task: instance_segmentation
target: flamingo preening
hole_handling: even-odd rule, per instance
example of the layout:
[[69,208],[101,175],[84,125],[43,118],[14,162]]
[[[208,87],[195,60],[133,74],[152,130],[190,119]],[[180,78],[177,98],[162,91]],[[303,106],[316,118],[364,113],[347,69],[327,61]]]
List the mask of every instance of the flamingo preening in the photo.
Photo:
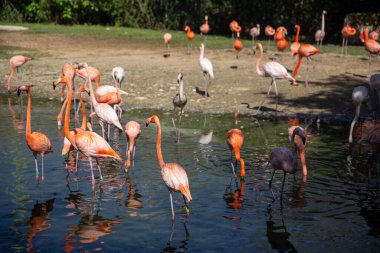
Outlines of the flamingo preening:
[[208,89],[211,84],[211,79],[214,79],[213,66],[210,60],[205,57],[204,56],[205,47],[203,43],[202,43],[200,47],[200,58],[199,62],[201,70],[203,74],[206,88],[205,89],[205,93],[204,98],[207,99],[209,95],[208,94]]
[[132,152],[133,162],[134,160],[136,146],[136,142],[140,135],[141,131],[141,127],[139,123],[135,121],[129,121],[129,122],[125,124],[125,131],[127,139],[127,145],[126,154],[127,158],[125,164],[126,168],[125,171],[128,172],[128,171],[131,166],[131,154]]
[[263,69],[262,71],[260,68],[260,64],[262,60],[263,56],[263,48],[261,44],[257,42],[256,46],[256,50],[258,47],[260,51],[260,55],[257,61],[256,68],[256,72],[259,76],[264,77],[269,77],[272,79],[271,84],[268,90],[267,95],[254,114],[257,114],[260,110],[266,99],[270,93],[273,83],[274,85],[276,96],[276,107],[277,109],[278,98],[278,94],[276,82],[276,79],[282,79],[287,78],[294,81],[294,78],[289,74],[284,66],[277,62],[271,61],[264,64]]
[[171,207],[172,213],[172,221],[174,221],[175,216],[172,197],[172,192],[181,192],[184,200],[187,216],[189,213],[189,209],[186,200],[190,202],[192,199],[190,191],[188,179],[187,174],[184,168],[180,165],[176,163],[164,163],[161,147],[161,127],[159,118],[155,115],[152,115],[150,118],[146,119],[146,127],[151,123],[155,123],[157,127],[157,139],[156,146],[157,156],[158,162],[161,168],[161,174],[162,178],[168,189],[170,194]]
[[[19,71],[21,72],[20,67],[31,59],[31,58],[25,56],[19,55],[17,55],[10,58],[10,65],[11,69],[10,74],[8,78],[7,89],[9,94],[11,92],[10,88],[11,80],[14,74],[15,69],[16,69],[18,73]],[[20,83],[21,85],[22,81],[22,74],[21,74]]]
[[[95,184],[95,180],[93,172],[92,159],[96,160],[99,173],[101,181],[103,177],[98,161],[98,158],[113,158],[121,161],[120,157],[111,147],[106,140],[99,135],[94,132],[89,131],[85,131],[80,128],[75,128],[74,131],[76,134],[71,133],[69,129],[70,121],[70,109],[72,101],[72,93],[71,80],[64,76],[59,79],[53,83],[53,87],[60,83],[66,83],[68,90],[68,94],[67,98],[68,100],[65,113],[65,118],[64,129],[65,135],[70,142],[75,148],[86,156],[89,160],[91,168],[92,184],[92,188],[94,191]],[[92,92],[92,85],[91,78],[89,82],[90,88],[90,94],[92,93],[93,100],[96,100]],[[87,66],[84,67],[87,69]]]
[[173,123],[174,128],[177,129],[175,123],[174,117],[176,108],[180,108],[179,127],[177,133],[178,142],[179,140],[180,130],[181,124],[181,120],[183,112],[183,109],[187,103],[187,98],[184,92],[183,74],[182,73],[179,73],[178,77],[177,75],[177,81],[179,85],[179,92],[174,96],[172,101],[173,105],[172,121]]
[[347,25],[344,26],[341,32],[342,36],[342,55],[347,55],[347,50],[348,38],[355,35],[356,33],[356,29],[347,24]]
[[296,85],[296,76],[301,63],[303,57],[306,57],[307,59],[307,67],[306,72],[307,72],[305,80],[305,87],[309,86],[308,85],[308,72],[309,62],[312,63],[311,56],[319,52],[320,52],[320,50],[309,44],[304,44],[300,46],[298,52],[298,61],[296,67],[293,72],[293,85]]
[[351,148],[353,140],[352,136],[353,130],[353,129],[360,115],[360,110],[362,103],[369,99],[368,90],[365,86],[357,86],[359,87],[355,87],[352,93],[352,100],[355,106],[355,115],[350,127],[349,138],[349,144]]
[[[240,150],[242,146],[244,141],[244,137],[243,132],[239,129],[232,129],[227,132],[227,142],[232,155],[232,151],[234,151],[235,155],[235,159],[241,164],[241,171],[240,175],[243,179],[245,176],[245,165],[244,161],[241,157],[240,154]],[[231,164],[233,171],[234,176],[236,177],[234,166],[232,162],[231,163]]]
[[44,183],[44,159],[45,155],[53,151],[50,139],[44,134],[40,132],[31,132],[31,95],[30,88],[33,85],[25,85],[18,87],[17,92],[19,97],[23,91],[27,93],[28,98],[27,109],[26,137],[26,141],[27,145],[32,152],[35,160],[35,164],[36,182],[39,178],[39,172],[38,168],[37,155],[39,154],[41,157],[42,178],[41,179]]
[[[283,170],[284,174],[281,191],[281,200],[287,173],[292,174],[297,173],[297,152],[298,148],[299,148],[295,142],[295,137],[298,136],[300,137],[301,144],[306,145],[306,137],[304,133],[301,128],[297,127],[293,131],[291,137],[291,150],[287,148],[281,147],[277,147],[272,150],[269,157],[269,161],[268,165],[270,164],[273,169],[273,173],[271,179],[269,183],[269,187],[271,188],[274,175],[277,170]],[[305,175],[305,171],[303,171],[304,177]]]
[[236,38],[235,34],[237,34],[237,32],[241,32],[241,26],[239,26],[238,22],[234,20],[230,22],[229,26],[232,33],[232,39]]
[[323,40],[325,36],[325,15],[327,14],[326,10],[323,10],[322,15],[322,22],[321,29],[316,31],[315,36],[315,40],[317,48],[321,49],[322,48]]

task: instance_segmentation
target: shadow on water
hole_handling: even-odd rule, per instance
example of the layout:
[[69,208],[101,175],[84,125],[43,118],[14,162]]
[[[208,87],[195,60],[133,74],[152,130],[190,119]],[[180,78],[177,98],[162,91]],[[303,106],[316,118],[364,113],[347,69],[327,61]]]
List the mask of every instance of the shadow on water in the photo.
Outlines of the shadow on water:
[[179,252],[188,252],[188,247],[187,249],[188,242],[190,239],[190,234],[187,228],[186,222],[187,221],[183,222],[183,227],[185,234],[185,238],[181,240],[178,247],[177,248],[172,245],[172,241],[174,232],[175,228],[174,230],[175,223],[172,223],[171,228],[169,240],[167,241],[166,246],[161,252],[166,252],[170,253]]

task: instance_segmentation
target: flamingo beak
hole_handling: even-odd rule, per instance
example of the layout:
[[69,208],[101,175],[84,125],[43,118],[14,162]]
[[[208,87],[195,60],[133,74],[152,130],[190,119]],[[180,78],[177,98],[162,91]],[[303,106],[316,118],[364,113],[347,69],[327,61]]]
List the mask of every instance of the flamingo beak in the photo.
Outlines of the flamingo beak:
[[20,86],[16,88],[15,91],[16,93],[17,91],[17,96],[20,96],[22,92],[22,89],[21,91]]
[[150,123],[150,119],[149,117],[146,121],[146,127],[148,127]]

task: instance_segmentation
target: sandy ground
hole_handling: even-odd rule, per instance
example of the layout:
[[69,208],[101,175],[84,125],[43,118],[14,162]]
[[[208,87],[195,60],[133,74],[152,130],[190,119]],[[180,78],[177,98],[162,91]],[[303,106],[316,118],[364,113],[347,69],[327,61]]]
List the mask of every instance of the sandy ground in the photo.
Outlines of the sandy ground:
[[[163,44],[154,49],[141,43],[124,40],[100,40],[79,38],[56,35],[39,34],[28,32],[14,32],[0,31],[0,46],[16,46],[24,50],[11,52],[28,56],[29,50],[38,55],[22,67],[23,81],[37,86],[33,92],[53,99],[59,99],[59,91],[53,91],[51,82],[60,76],[62,66],[66,63],[75,61],[84,62],[99,69],[102,74],[101,84],[112,84],[111,69],[115,66],[123,66],[126,71],[126,79],[121,88],[130,94],[123,98],[123,106],[126,110],[137,108],[160,108],[166,110],[172,110],[172,98],[179,89],[176,79],[179,72],[184,73],[185,92],[188,98],[187,111],[220,113],[231,112],[238,109],[241,113],[252,113],[265,97],[271,81],[269,78],[259,77],[254,70],[259,54],[252,55],[251,45],[246,45],[240,54],[239,62],[235,59],[235,51],[231,49],[219,50],[208,50],[206,45],[205,56],[210,59],[214,67],[215,78],[212,82],[209,101],[203,101],[201,94],[194,92],[195,86],[204,91],[204,84],[199,65],[199,51],[196,47],[189,56],[185,48],[172,48],[171,57],[163,58],[165,48]],[[358,85],[368,86],[368,76],[378,71],[380,63],[374,60],[369,70],[368,60],[363,47],[363,57],[352,56],[342,57],[338,54],[327,54],[321,53],[314,56],[315,68],[309,67],[309,87],[304,87],[303,83],[306,73],[306,61],[302,62],[297,76],[298,86],[294,87],[286,80],[278,80],[279,99],[277,110],[279,114],[334,116],[352,116],[354,110],[351,98],[352,89]],[[263,63],[274,57],[288,69],[293,70],[293,63],[289,52],[279,54],[275,52],[265,52]],[[9,70],[9,59],[0,59],[0,92],[5,93]],[[274,91],[262,108],[265,114],[273,114],[276,108]],[[13,79],[11,87],[17,87],[17,79]],[[230,67],[238,64],[237,70]]]

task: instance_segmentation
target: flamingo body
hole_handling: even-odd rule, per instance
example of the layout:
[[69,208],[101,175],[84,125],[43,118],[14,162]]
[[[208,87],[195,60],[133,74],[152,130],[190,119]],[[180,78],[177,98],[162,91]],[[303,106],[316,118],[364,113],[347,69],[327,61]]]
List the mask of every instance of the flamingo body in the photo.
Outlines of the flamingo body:
[[278,51],[283,52],[286,48],[288,45],[288,41],[286,39],[282,39],[278,41],[277,42],[277,47]]
[[299,39],[300,27],[299,25],[295,25],[296,31],[296,35],[295,40],[291,45],[290,49],[291,51],[291,55],[294,56],[299,53],[298,52],[300,46]]
[[21,55],[18,55],[11,57],[9,62],[10,62],[11,71],[9,76],[8,79],[7,88],[9,94],[10,92],[10,83],[14,73],[15,69],[17,69],[17,70],[24,64],[30,60],[31,60],[31,58]]
[[200,30],[202,34],[208,34],[208,33],[210,29],[208,22],[208,17],[206,14],[205,19],[205,23],[200,26]]
[[244,137],[243,132],[239,129],[232,129],[227,132],[227,143],[231,151],[234,151],[235,155],[236,161],[239,161],[241,165],[241,172],[240,176],[243,177],[245,176],[245,166],[244,161],[240,156],[240,151],[244,141]]
[[275,32],[275,30],[269,25],[268,24],[265,28],[265,35],[268,36],[274,36]]
[[[293,79],[294,77],[293,85],[297,84],[296,83],[296,76],[301,63],[303,57],[305,57],[309,59],[311,56],[319,52],[320,52],[320,50],[309,44],[304,44],[300,46],[298,52],[298,61],[295,69],[293,72]],[[307,86],[307,81],[305,81],[305,86]]]
[[130,167],[130,158],[132,151],[134,156],[136,142],[139,137],[141,132],[141,128],[140,124],[135,121],[129,121],[125,126],[125,131],[127,138],[128,144],[128,148],[126,152],[127,154],[126,167],[127,171]]

